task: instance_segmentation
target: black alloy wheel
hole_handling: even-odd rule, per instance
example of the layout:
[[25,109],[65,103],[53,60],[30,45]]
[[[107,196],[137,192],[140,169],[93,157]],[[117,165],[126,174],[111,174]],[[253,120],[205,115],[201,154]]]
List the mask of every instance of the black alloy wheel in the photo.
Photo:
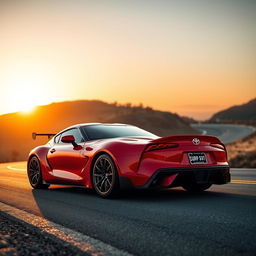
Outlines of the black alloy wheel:
[[108,198],[112,197],[118,193],[119,189],[119,180],[118,175],[115,164],[114,163],[110,156],[106,154],[101,154],[96,160],[93,166],[92,173],[92,180],[94,189],[97,193],[99,195],[104,198]]
[[34,157],[31,157],[28,163],[28,167],[27,172],[29,180],[30,183],[33,188],[37,189],[41,188],[40,189],[48,188],[50,186],[47,184],[43,184],[41,169],[40,163],[38,158],[36,156],[32,156]]

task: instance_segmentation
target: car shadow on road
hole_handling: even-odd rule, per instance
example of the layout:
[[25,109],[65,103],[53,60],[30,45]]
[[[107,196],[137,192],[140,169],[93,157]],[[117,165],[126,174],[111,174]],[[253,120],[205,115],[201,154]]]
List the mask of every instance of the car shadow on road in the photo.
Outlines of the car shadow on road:
[[[159,191],[147,190],[144,191],[136,190],[122,192],[119,197],[110,200],[101,198],[92,191],[85,188],[69,187],[62,187],[52,186],[52,188],[45,190],[32,190],[33,197],[42,215],[47,219],[51,220],[68,222],[72,228],[81,228],[77,222],[85,223],[90,217],[92,221],[97,221],[103,225],[106,221],[115,222],[121,219],[137,219],[137,216],[154,216],[160,213],[160,216],[167,214],[178,216],[183,216],[185,212],[192,212],[197,215],[203,214],[207,211],[210,216],[212,212],[217,212],[218,216],[223,216],[223,213],[228,214],[234,213],[239,208],[240,215],[245,215],[256,211],[255,196],[237,194],[212,191],[207,191],[198,194],[194,193],[189,193],[181,189],[157,190]],[[86,220],[82,217],[85,216]]]
[[111,199],[105,199],[101,198],[92,190],[80,187],[60,186],[56,186],[52,185],[50,189],[46,190],[33,190],[33,194],[36,200],[41,195],[46,193],[53,197],[59,197],[69,199],[77,200],[87,202],[91,200],[97,201],[101,200],[106,201],[156,201],[170,201],[185,200],[189,200],[193,199],[198,201],[213,198],[220,197],[223,199],[238,197],[249,198],[255,198],[254,196],[246,195],[236,194],[229,192],[219,192],[210,190],[198,193],[187,192],[181,188],[177,188],[157,190],[128,190],[120,192],[120,194],[115,197]]

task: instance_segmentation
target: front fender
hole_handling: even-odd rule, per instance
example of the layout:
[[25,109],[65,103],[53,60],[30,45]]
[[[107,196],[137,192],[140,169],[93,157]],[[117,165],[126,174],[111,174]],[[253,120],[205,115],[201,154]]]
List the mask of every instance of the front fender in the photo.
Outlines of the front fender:
[[[44,181],[48,180],[52,178],[52,177],[51,173],[50,175],[51,169],[48,163],[47,159],[47,155],[50,148],[49,146],[40,146],[38,147],[37,147],[30,152],[28,157],[27,164],[28,165],[28,163],[31,157],[35,156],[39,159],[41,167],[42,175],[42,177]],[[28,166],[26,167],[28,168]]]

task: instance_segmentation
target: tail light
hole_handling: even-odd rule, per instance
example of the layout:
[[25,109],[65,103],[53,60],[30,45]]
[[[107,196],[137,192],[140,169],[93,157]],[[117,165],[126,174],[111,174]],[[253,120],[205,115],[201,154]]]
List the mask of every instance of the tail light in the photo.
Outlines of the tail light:
[[225,150],[225,146],[223,144],[219,143],[211,143],[210,145],[213,147]]
[[211,143],[210,145],[216,148],[222,149],[225,150],[226,158],[228,162],[228,156],[226,148],[224,144],[218,143]]
[[153,144],[149,145],[146,147],[145,152],[153,151],[156,150],[160,150],[165,149],[178,147],[178,144],[176,143],[162,143],[158,144]]

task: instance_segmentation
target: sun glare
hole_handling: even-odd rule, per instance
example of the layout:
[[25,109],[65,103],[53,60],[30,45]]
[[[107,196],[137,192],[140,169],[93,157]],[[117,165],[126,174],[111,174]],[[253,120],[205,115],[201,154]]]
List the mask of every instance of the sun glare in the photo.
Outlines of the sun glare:
[[18,65],[18,67],[12,69],[6,83],[7,98],[10,100],[7,102],[9,111],[7,112],[21,112],[25,114],[31,113],[37,105],[42,105],[50,103],[49,92],[47,88],[51,88],[54,83],[51,74],[47,73],[47,69],[33,67],[33,65],[26,63],[28,65]]
[[28,104],[24,104],[24,105],[20,107],[20,111],[25,114],[31,113],[35,108],[35,106],[33,105]]

